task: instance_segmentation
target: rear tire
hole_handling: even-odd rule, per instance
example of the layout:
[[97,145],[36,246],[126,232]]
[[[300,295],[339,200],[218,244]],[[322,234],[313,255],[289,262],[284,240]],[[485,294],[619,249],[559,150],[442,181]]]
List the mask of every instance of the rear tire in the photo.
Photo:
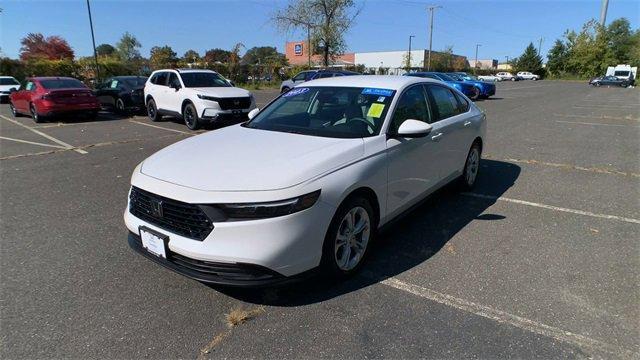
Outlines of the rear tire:
[[154,100],[150,98],[147,102],[147,114],[149,118],[152,122],[157,122],[161,120],[161,116],[158,113],[156,105]]
[[481,156],[481,147],[478,142],[474,142],[469,151],[461,177],[459,178],[459,182],[460,188],[464,191],[468,191],[472,189],[475,185],[479,172]]
[[30,110],[31,116],[35,123],[43,123],[46,119],[45,117],[38,114],[37,110],[33,104],[30,105]]
[[515,81],[517,80],[513,77],[509,80],[514,81]]
[[194,105],[190,103],[188,103],[188,104],[184,106],[183,113],[183,119],[187,127],[191,130],[197,130],[200,126],[200,122]]
[[369,248],[375,237],[377,230],[377,217],[369,201],[361,197],[354,197],[343,203],[336,212],[332,220],[324,240],[321,266],[324,274],[334,278],[345,278],[357,272],[364,262]]

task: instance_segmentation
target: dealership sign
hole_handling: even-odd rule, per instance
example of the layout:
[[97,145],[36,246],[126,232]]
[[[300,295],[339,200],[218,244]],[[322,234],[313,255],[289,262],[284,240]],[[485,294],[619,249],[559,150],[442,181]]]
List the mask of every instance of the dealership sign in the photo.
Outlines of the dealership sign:
[[294,51],[295,55],[302,55],[303,53],[303,45],[302,43],[298,43],[294,45]]

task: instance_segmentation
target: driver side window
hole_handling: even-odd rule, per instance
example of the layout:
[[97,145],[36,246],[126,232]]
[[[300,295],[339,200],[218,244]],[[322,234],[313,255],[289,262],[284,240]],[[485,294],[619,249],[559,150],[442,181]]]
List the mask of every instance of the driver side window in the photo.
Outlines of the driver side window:
[[180,81],[175,73],[170,73],[169,78],[168,86],[172,88],[181,88],[181,84]]
[[295,81],[300,81],[305,80],[306,76],[307,73],[303,72],[298,74],[292,79]]
[[432,123],[427,100],[423,85],[417,85],[412,87],[403,93],[396,106],[395,110],[389,129],[389,133],[394,134],[405,120],[410,119],[418,120],[428,123]]

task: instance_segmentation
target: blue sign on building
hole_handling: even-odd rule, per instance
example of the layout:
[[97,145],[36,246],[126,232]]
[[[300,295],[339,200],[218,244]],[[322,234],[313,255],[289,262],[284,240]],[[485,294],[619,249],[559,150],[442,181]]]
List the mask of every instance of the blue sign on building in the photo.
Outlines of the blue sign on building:
[[303,44],[299,43],[294,45],[294,51],[295,55],[302,55],[303,51]]

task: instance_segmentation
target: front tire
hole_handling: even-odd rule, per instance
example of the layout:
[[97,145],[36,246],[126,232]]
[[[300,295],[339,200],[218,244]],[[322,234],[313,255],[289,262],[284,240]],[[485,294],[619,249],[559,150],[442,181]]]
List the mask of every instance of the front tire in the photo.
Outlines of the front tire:
[[510,80],[515,82],[516,80],[516,79],[512,77]]
[[478,142],[475,142],[471,147],[468,154],[462,174],[460,178],[460,184],[462,189],[466,191],[473,189],[475,185],[478,175],[480,166],[481,154],[481,148]]
[[125,114],[126,112],[126,110],[124,102],[122,99],[118,97],[115,102],[115,112],[118,114]]
[[281,94],[283,94],[289,91],[291,89],[287,87],[283,87],[281,90]]
[[161,120],[161,116],[158,113],[156,105],[154,100],[150,98],[147,102],[147,114],[149,118],[152,122],[157,122]]
[[361,267],[367,254],[368,249],[376,234],[377,228],[377,221],[373,208],[367,199],[355,197],[348,200],[340,206],[332,220],[324,241],[321,265],[325,273],[333,277],[342,278],[352,275]]
[[21,115],[16,109],[13,104],[13,103],[10,102],[9,105],[11,113],[14,118],[20,117]]
[[186,125],[190,130],[197,130],[200,126],[198,117],[197,112],[194,105],[190,103],[184,107],[183,112],[183,118]]
[[479,99],[480,97],[481,92],[480,89],[474,86],[473,89],[473,90],[469,97],[472,101],[475,101]]

